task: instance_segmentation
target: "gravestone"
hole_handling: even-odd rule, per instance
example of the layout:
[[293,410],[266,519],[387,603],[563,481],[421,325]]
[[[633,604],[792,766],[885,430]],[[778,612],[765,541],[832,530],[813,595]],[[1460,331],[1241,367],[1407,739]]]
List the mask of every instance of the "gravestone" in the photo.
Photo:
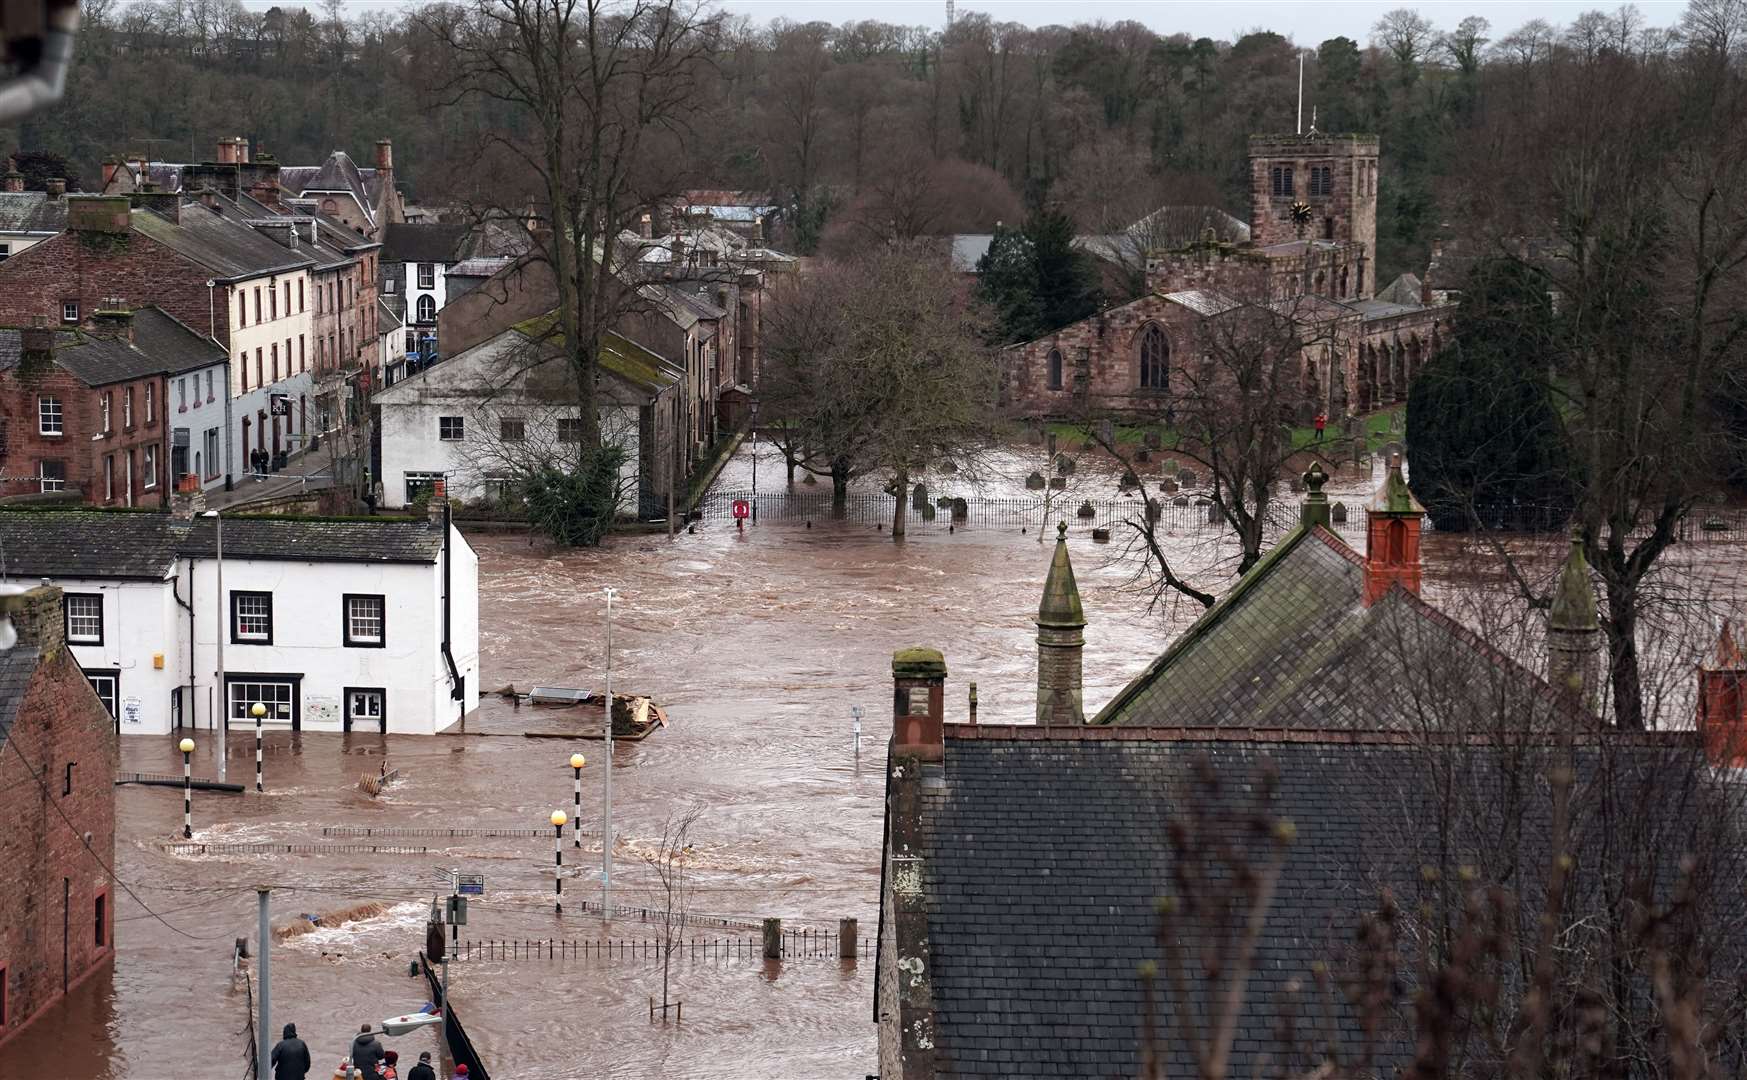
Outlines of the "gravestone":
[[1343,524],[1347,522],[1348,518],[1348,512],[1343,502],[1335,502],[1331,508],[1331,521],[1336,524]]
[[1171,479],[1167,478],[1160,481],[1159,487],[1160,491],[1166,494],[1176,494],[1180,489],[1179,484]]
[[1107,444],[1113,444],[1115,440],[1114,425],[1111,419],[1102,419],[1097,422],[1097,437]]
[[1189,505],[1189,498],[1185,495],[1178,495],[1173,501],[1173,506],[1186,507]]
[[1082,519],[1090,519],[1096,517],[1096,511],[1089,500],[1083,502],[1077,511],[1077,516]]
[[1143,435],[1143,446],[1148,449],[1153,450],[1159,450],[1162,446],[1162,435],[1155,429],[1149,429]]
[[1131,490],[1140,487],[1140,481],[1137,475],[1132,471],[1125,471],[1119,481],[1119,488],[1122,490]]
[[1219,508],[1216,504],[1209,502],[1206,507],[1206,519],[1208,523],[1218,524],[1223,520],[1223,516]]
[[933,501],[937,507],[943,509],[950,508],[953,503],[952,497],[942,496]]
[[920,509],[927,505],[929,500],[928,495],[928,490],[925,484],[920,482],[914,485],[912,496],[912,506],[916,509]]
[[1186,467],[1179,470],[1177,477],[1178,482],[1185,488],[1193,488],[1197,482],[1197,477],[1196,473]]
[[1028,490],[1040,490],[1046,487],[1046,480],[1040,472],[1034,471],[1026,477],[1025,485]]
[[1147,517],[1150,522],[1156,524],[1161,520],[1163,508],[1160,502],[1148,499],[1146,504],[1147,508]]
[[933,521],[937,514],[935,507],[931,504],[924,503],[919,509],[921,517],[925,521]]
[[965,522],[968,518],[968,501],[962,497],[958,497],[951,500],[950,504],[952,517],[955,522]]
[[1057,437],[1055,433],[1049,432],[1046,437],[1047,454],[1052,457],[1056,455],[1057,451]]
[[1055,467],[1058,474],[1063,476],[1071,475],[1075,472],[1077,467],[1075,461],[1064,454],[1057,456],[1055,460]]
[[1152,454],[1149,449],[1143,447],[1136,451],[1135,460],[1141,463],[1146,463],[1151,462]]
[[1110,530],[1107,528],[1094,528],[1092,532],[1092,538],[1095,543],[1108,543],[1110,539]]
[[942,462],[939,467],[940,471],[947,474],[955,474],[958,470],[957,464],[953,461],[949,459]]
[[1067,481],[1065,476],[1056,476],[1049,479],[1049,488],[1052,490],[1065,490]]

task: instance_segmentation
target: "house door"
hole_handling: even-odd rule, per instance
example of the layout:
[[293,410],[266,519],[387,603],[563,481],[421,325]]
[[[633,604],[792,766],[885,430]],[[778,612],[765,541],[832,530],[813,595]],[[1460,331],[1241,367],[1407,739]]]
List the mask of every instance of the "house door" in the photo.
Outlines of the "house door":
[[347,732],[353,731],[355,726],[362,729],[373,729],[386,734],[385,691],[381,688],[347,688],[345,693],[346,701],[343,729]]

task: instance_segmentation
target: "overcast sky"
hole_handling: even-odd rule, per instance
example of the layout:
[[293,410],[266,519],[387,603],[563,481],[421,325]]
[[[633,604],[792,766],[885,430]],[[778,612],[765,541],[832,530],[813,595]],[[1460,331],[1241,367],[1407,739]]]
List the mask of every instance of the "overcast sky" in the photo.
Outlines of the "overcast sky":
[[[1013,21],[1035,26],[1099,20],[1136,20],[1165,35],[1176,32],[1227,40],[1255,28],[1269,29],[1311,47],[1330,37],[1343,35],[1364,43],[1374,22],[1386,11],[1403,6],[1418,9],[1443,29],[1452,28],[1461,18],[1474,13],[1490,19],[1496,35],[1537,17],[1562,25],[1589,9],[1615,10],[1619,0],[1375,0],[1317,0],[1310,2],[1239,0],[958,0],[958,10],[984,12],[998,21]],[[821,20],[835,23],[863,19],[941,28],[945,20],[945,0],[731,0],[716,7],[764,21],[779,17],[800,21]],[[1684,0],[1636,0],[1652,25],[1672,25],[1685,6]],[[376,6],[403,7],[408,0],[347,0],[349,8],[360,11]],[[297,6],[296,0],[247,0],[248,7]]]

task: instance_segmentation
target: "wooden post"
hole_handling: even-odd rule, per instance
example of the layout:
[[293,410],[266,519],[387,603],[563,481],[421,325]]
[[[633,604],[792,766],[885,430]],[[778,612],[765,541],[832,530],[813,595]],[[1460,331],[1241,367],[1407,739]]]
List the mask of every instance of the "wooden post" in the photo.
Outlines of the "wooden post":
[[767,959],[780,959],[782,954],[782,930],[780,918],[765,918],[763,922],[763,956]]
[[858,920],[854,918],[844,918],[840,920],[839,943],[839,959],[853,960],[857,959],[858,925]]

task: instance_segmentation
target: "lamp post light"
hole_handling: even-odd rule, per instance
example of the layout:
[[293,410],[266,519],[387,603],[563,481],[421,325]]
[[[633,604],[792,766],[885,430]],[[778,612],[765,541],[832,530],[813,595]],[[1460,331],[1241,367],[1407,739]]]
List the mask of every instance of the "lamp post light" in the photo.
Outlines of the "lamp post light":
[[185,737],[180,740],[179,747],[184,759],[184,839],[191,839],[192,834],[191,823],[191,755],[195,746],[194,742],[190,737]]
[[581,806],[582,788],[581,772],[586,762],[585,756],[580,753],[573,753],[568,762],[574,773],[574,846],[580,849],[582,845],[581,836]]
[[218,779],[223,783],[227,778],[229,706],[228,691],[225,680],[224,641],[228,630],[226,614],[226,600],[223,587],[223,563],[222,516],[218,510],[209,510],[202,515],[213,520],[215,528],[216,562],[216,585],[217,621],[215,629],[216,678],[217,709],[213,720],[218,732]]
[[263,778],[263,751],[262,747],[263,731],[263,719],[267,712],[267,707],[261,702],[257,701],[250,707],[250,712],[255,722],[255,786],[258,793],[264,791]]
[[555,914],[562,916],[562,876],[563,870],[562,849],[562,836],[567,817],[564,811],[558,810],[551,814],[550,819],[555,831]]
[[856,705],[851,707],[854,748],[854,753],[858,760],[859,754],[861,735],[861,723],[864,712],[862,706]]

